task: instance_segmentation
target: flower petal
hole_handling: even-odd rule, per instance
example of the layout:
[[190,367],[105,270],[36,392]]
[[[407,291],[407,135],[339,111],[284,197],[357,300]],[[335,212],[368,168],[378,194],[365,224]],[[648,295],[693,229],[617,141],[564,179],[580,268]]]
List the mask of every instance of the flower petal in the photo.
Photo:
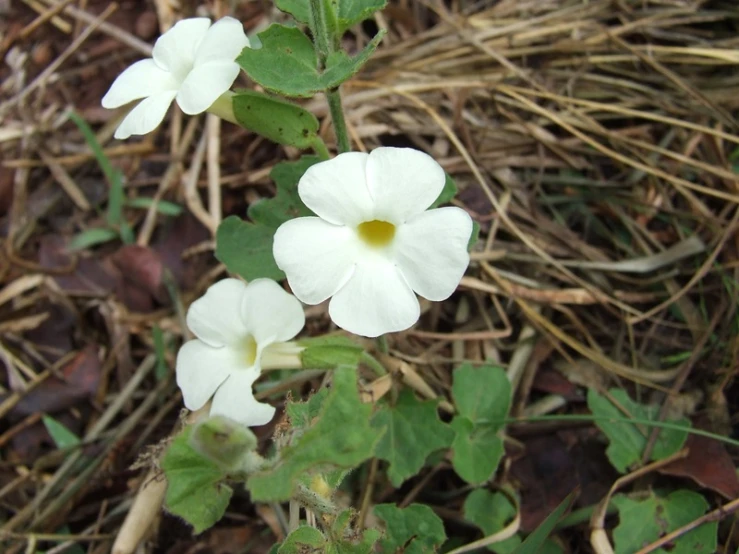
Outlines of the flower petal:
[[254,426],[263,425],[271,421],[276,411],[274,407],[268,404],[258,402],[253,396],[252,385],[259,374],[253,371],[240,371],[232,374],[221,386],[216,392],[213,401],[210,415],[222,415],[230,418],[246,426]]
[[334,294],[344,285],[351,275],[356,261],[362,254],[354,230],[347,227],[334,225],[316,217],[302,217],[285,222],[277,229],[273,244],[273,252],[277,265],[286,273],[288,281],[294,293],[302,302],[313,305],[320,303]]
[[236,279],[229,278],[220,281],[209,287],[204,295],[191,304],[187,313],[186,320],[188,327],[199,339],[213,347],[240,343],[249,332],[241,316],[241,304],[247,288],[246,284]]
[[255,279],[249,283],[244,292],[240,306],[242,319],[249,332],[254,338],[260,348],[266,347],[268,343],[288,341],[297,335],[304,327],[305,319],[303,308],[297,298],[283,290],[276,282],[269,279]]
[[445,207],[427,211],[413,217],[405,224],[398,226],[394,243],[393,255],[398,267],[408,283],[415,292],[432,301],[440,301],[449,297],[457,287],[469,263],[467,247],[472,230],[472,220],[468,213],[458,207]]
[[216,99],[229,89],[238,75],[240,68],[233,60],[226,62],[212,62],[193,68],[180,86],[177,96],[177,102],[183,112],[189,115],[199,114],[205,111],[214,103]]
[[164,91],[153,95],[143,100],[129,112],[116,130],[114,136],[117,139],[122,140],[134,135],[141,135],[146,134],[152,131],[161,123],[165,116],[173,99],[176,95],[176,91]]
[[187,342],[181,347],[178,353],[176,363],[176,381],[182,392],[185,406],[191,410],[200,409],[216,391],[232,372],[242,368],[234,351],[226,347],[220,348],[214,348],[196,339]]
[[197,49],[204,38],[211,24],[210,18],[188,18],[178,22],[158,39],[154,45],[152,55],[155,62],[158,66],[175,74],[180,82],[186,74],[192,67]]
[[370,337],[376,337],[385,333],[404,330],[412,326],[419,318],[420,308],[417,298],[392,262],[375,258],[357,265],[354,274],[344,287],[334,295],[329,305],[329,316],[340,327],[355,334]]
[[375,205],[375,219],[385,220],[398,225],[404,222],[411,216],[425,211],[438,197],[442,190],[445,182],[445,173],[441,166],[430,156],[420,151],[408,148],[379,147],[369,154],[366,171],[368,187]]
[[226,16],[219,20],[209,28],[195,54],[194,67],[215,61],[224,61],[233,62],[245,47],[250,45],[241,22],[231,17]]
[[101,102],[103,107],[109,109],[117,108],[135,100],[153,95],[160,92],[177,90],[178,84],[172,74],[158,67],[152,59],[144,59],[133,64],[121,73],[115,80]]
[[308,208],[322,218],[331,223],[355,226],[364,221],[373,219],[373,202],[366,184],[365,171],[368,155],[364,153],[350,152],[341,154],[330,160],[321,162],[310,167],[299,181],[298,191],[301,198]]

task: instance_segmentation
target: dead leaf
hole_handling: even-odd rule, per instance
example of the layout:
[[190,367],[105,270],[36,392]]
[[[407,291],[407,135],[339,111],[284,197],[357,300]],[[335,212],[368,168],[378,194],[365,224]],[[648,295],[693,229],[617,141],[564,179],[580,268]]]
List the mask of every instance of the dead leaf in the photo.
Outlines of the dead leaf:
[[129,310],[140,312],[147,312],[152,310],[158,305],[165,304],[167,297],[166,290],[163,284],[163,265],[160,255],[150,248],[136,245],[125,245],[109,258],[120,272],[122,277],[116,288],[116,294]]
[[53,413],[74,406],[77,402],[94,395],[100,382],[101,372],[101,363],[95,346],[88,346],[82,350],[67,364],[63,367],[61,372],[64,378],[50,377],[23,397],[9,414],[14,418],[21,418],[36,412]]
[[734,464],[724,445],[720,441],[698,435],[690,434],[686,442],[689,452],[687,457],[677,460],[659,469],[659,473],[680,477],[688,477],[703,487],[717,492],[729,500],[739,498],[739,481]]
[[40,238],[39,249],[39,262],[41,266],[48,269],[58,270],[69,268],[69,274],[54,275],[53,278],[59,288],[70,295],[81,296],[105,296],[112,292],[117,281],[116,270],[109,262],[90,257],[79,256],[76,263],[72,255],[68,252],[66,239],[58,235],[46,235]]
[[525,449],[524,454],[513,461],[510,474],[521,495],[521,529],[526,532],[532,531],[558,506],[567,495],[577,488],[581,490],[576,506],[582,506],[597,503],[608,490],[615,477],[614,472],[603,455],[601,446],[589,440],[588,430],[564,430],[556,433],[529,438],[524,441]]
[[187,260],[183,260],[183,252],[210,239],[210,232],[191,214],[187,213],[176,218],[169,226],[158,233],[152,245],[152,249],[158,253],[164,265],[181,288],[188,289],[195,285],[206,269],[211,256],[204,256],[192,257]]

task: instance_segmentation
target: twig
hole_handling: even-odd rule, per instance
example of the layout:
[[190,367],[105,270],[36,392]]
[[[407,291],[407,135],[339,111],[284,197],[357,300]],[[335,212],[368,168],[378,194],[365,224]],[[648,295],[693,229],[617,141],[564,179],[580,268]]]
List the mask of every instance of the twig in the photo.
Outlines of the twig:
[[634,554],[648,554],[672,542],[707,522],[718,521],[733,513],[739,509],[739,498],[728,503],[667,534],[649,545],[639,550]]

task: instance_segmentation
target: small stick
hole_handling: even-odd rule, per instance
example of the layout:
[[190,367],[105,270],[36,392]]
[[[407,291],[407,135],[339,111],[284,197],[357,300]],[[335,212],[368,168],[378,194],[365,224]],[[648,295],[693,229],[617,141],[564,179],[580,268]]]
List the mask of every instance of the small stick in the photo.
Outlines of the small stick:
[[[128,46],[134,50],[147,57],[151,57],[153,48],[152,46],[133,35],[116,26],[105,22],[98,24],[98,29],[102,32]],[[86,11],[73,6],[66,6],[63,10],[64,13],[82,22],[90,24],[94,22],[98,18]],[[57,5],[56,0],[43,0],[49,5]]]
[[217,226],[211,218],[209,213],[205,210],[197,190],[197,183],[205,154],[207,141],[207,133],[204,133],[199,141],[193,156],[191,165],[187,175],[183,178],[184,184],[184,194],[187,206],[193,214],[204,226],[210,230],[212,235],[215,235]]
[[[157,519],[157,515],[161,512],[165,497],[167,485],[166,478],[158,468],[152,468],[145,477],[118,533],[111,550],[111,554],[132,554],[141,542],[149,533]],[[210,412],[210,401],[204,407],[189,414],[185,421],[185,425],[191,425],[197,422]],[[180,426],[176,425],[174,430],[170,436],[174,436],[180,430]]]
[[735,499],[730,502],[671,532],[635,553],[636,554],[648,554],[662,547],[684,535],[703,524],[713,521],[717,521],[738,510],[739,508],[739,499]]
[[62,188],[78,208],[86,212],[90,210],[91,206],[84,194],[73,179],[61,165],[55,161],[51,155],[43,150],[39,150],[39,154],[41,158],[48,167],[55,180],[60,184]]
[[107,18],[118,9],[118,4],[114,2],[109,5],[99,17],[94,19],[84,31],[43,71],[26,87],[16,96],[4,104],[4,107],[20,102],[34,90],[45,83],[51,76],[89,37],[101,24]]
[[53,25],[63,32],[67,33],[71,33],[71,25],[56,15],[73,0],[64,0],[55,6],[49,8],[45,8],[37,2],[30,0],[23,1],[41,14],[37,18],[21,30],[18,37],[22,40],[25,39],[39,27],[46,22],[50,20]]
[[208,204],[210,215],[213,225],[217,228],[222,219],[220,178],[221,176],[219,160],[221,145],[220,138],[221,120],[218,116],[211,114],[207,114],[206,119],[207,145],[207,159],[208,199]]

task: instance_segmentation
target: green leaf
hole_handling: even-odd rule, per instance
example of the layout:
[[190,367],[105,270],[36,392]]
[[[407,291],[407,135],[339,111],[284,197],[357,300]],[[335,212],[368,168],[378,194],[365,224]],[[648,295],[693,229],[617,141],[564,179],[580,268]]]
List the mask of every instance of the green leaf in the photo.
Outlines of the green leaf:
[[513,554],[538,554],[548,541],[546,540],[554,530],[559,521],[563,518],[574,502],[576,495],[574,492],[568,495],[531,534],[527,536],[520,546],[515,550]]
[[283,448],[275,465],[264,471],[251,475],[247,482],[253,501],[280,501],[289,499],[300,476],[313,468],[340,467],[354,467],[372,456],[381,432],[371,427],[369,421],[372,407],[361,402],[357,386],[356,369],[342,367],[334,370],[331,390],[325,398],[316,422],[291,444]]
[[326,538],[318,529],[308,526],[301,526],[289,534],[277,551],[278,554],[304,554],[312,552],[321,552],[324,548],[326,542]]
[[79,445],[81,442],[80,438],[65,426],[52,417],[47,415],[43,415],[42,420],[45,427],[55,444],[60,449],[67,449]]
[[374,507],[374,514],[386,523],[385,537],[380,541],[381,551],[386,553],[401,552],[405,554],[428,554],[436,552],[438,548],[446,539],[443,523],[430,507],[420,504],[412,504],[403,510],[392,504],[381,504]]
[[495,428],[489,425],[483,425],[475,426],[470,420],[463,416],[457,416],[452,420],[451,425],[456,434],[451,446],[453,454],[452,459],[452,464],[455,471],[460,477],[469,483],[474,484],[482,483],[490,479],[496,470],[504,453],[503,441],[497,436]]
[[277,554],[305,554],[309,553],[338,554],[369,554],[374,552],[374,545],[380,534],[377,530],[368,529],[361,533],[351,530],[350,524],[354,514],[351,510],[347,510],[338,515],[330,530],[330,537],[326,537],[317,528],[305,526],[300,527],[291,533],[277,550]]
[[387,4],[387,0],[339,0],[338,21],[339,32],[342,34],[352,26],[365,20],[371,17],[374,12],[384,9]]
[[230,216],[219,225],[216,235],[216,248],[215,255],[218,260],[225,264],[228,270],[241,276],[247,280],[251,280],[262,277],[279,281],[285,278],[284,274],[277,266],[272,253],[272,247],[275,229],[261,225],[256,225],[246,222],[235,216]]
[[[492,493],[485,489],[475,489],[467,497],[464,504],[464,518],[481,529],[486,536],[492,535],[503,530],[516,516],[516,509],[505,494],[500,492]],[[517,534],[507,539],[490,545],[488,549],[498,554],[511,554],[521,543],[521,539]]]
[[300,353],[303,368],[324,369],[334,369],[340,366],[346,366],[357,367],[364,350],[362,346],[358,345],[349,338],[342,336],[329,336],[301,340],[298,344],[307,348]]
[[215,524],[224,515],[233,491],[224,481],[226,476],[217,464],[197,452],[190,444],[190,438],[193,428],[189,426],[172,441],[161,462],[161,466],[167,478],[168,484],[165,499],[165,505],[167,510],[193,525],[196,535]]
[[449,426],[440,420],[437,411],[437,400],[419,401],[410,390],[402,390],[394,407],[384,406],[372,418],[372,425],[377,429],[387,429],[377,445],[376,456],[389,462],[388,475],[394,486],[398,487],[402,482],[419,472],[429,454],[435,451],[449,446],[454,436]]
[[289,96],[308,97],[322,90],[318,70],[318,58],[311,41],[303,32],[296,28],[274,24],[258,35],[262,45],[261,49],[245,48],[236,60],[248,75],[252,79],[269,90]]
[[[606,452],[613,466],[621,473],[626,473],[629,467],[640,462],[651,429],[635,424],[598,418],[595,423],[606,435],[610,442]],[[594,415],[600,418],[616,417],[621,418],[631,416],[640,419],[658,421],[659,407],[638,404],[630,399],[626,392],[620,389],[611,389],[609,392],[615,402],[628,413],[625,414],[617,405],[591,388],[587,395],[588,406]],[[650,460],[664,459],[678,451],[687,439],[690,422],[687,418],[670,421],[687,427],[685,431],[662,428],[651,454]]]
[[309,97],[319,92],[335,88],[355,74],[368,59],[381,41],[384,31],[379,32],[358,55],[352,58],[342,51],[332,53],[327,59],[325,71],[321,72],[318,68],[318,57],[311,40],[297,28],[274,24],[258,35],[262,45],[261,49],[245,48],[237,59],[239,64],[253,80],[269,90],[286,96],[299,97]]
[[[161,214],[175,217],[181,215],[184,211],[183,207],[176,203],[164,200],[159,200],[156,204],[156,211]],[[126,201],[126,206],[132,208],[149,209],[150,206],[154,204],[154,199],[147,197],[137,197]]]
[[467,251],[471,251],[474,246],[479,240],[480,226],[478,222],[473,220],[473,226],[470,238],[467,247]]
[[503,426],[503,421],[508,415],[511,399],[511,385],[503,369],[499,366],[489,365],[474,367],[469,364],[464,364],[453,371],[452,395],[459,414],[465,417],[475,425],[488,424],[496,431]]
[[233,99],[233,108],[235,117],[240,125],[276,143],[295,147],[301,149],[308,149],[313,147],[320,139],[318,135],[319,123],[316,117],[311,113],[297,105],[256,91],[244,90],[236,93]]
[[307,401],[301,402],[287,401],[286,410],[293,431],[306,429],[313,425],[315,419],[319,416],[323,403],[328,395],[329,390],[324,388],[311,396]]
[[440,194],[437,199],[433,202],[429,208],[430,209],[436,208],[443,204],[450,202],[456,195],[458,190],[456,184],[452,178],[448,173],[445,173],[445,183],[443,188]]
[[452,446],[453,455],[452,464],[458,475],[468,482],[475,484],[487,481],[496,470],[504,452],[503,442],[497,434],[508,414],[511,398],[511,386],[503,369],[497,366],[489,365],[475,367],[465,363],[454,371],[453,376],[452,395],[459,414],[452,421],[451,425],[456,434]]
[[89,146],[109,184],[110,188],[108,203],[107,223],[112,227],[117,227],[121,225],[122,221],[122,211],[125,198],[123,186],[123,175],[121,171],[113,167],[93,131],[84,119],[72,111],[69,115],[70,119],[76,124]]
[[303,156],[299,160],[291,162],[281,162],[272,169],[270,176],[275,183],[277,191],[275,197],[258,201],[249,207],[248,215],[254,222],[271,228],[276,229],[283,223],[294,218],[315,215],[312,211],[307,208],[300,198],[298,192],[298,185],[300,178],[304,175],[308,168],[321,160],[314,156]]
[[74,236],[69,244],[69,250],[81,250],[119,238],[119,233],[113,229],[105,228],[90,228]]
[[328,90],[336,88],[356,74],[368,60],[379,45],[386,32],[382,28],[358,55],[350,57],[343,51],[336,51],[329,55],[326,64],[326,68],[324,72],[321,76],[322,90]]
[[276,7],[282,11],[291,15],[299,22],[307,25],[310,21],[310,9],[309,0],[276,0]]
[[355,512],[349,509],[338,515],[334,523],[331,527],[331,543],[326,551],[329,554],[370,554],[375,552],[374,546],[380,536],[380,532],[375,529],[366,529],[361,533],[351,528],[351,524],[355,518]]
[[[613,497],[612,501],[619,511],[619,523],[613,532],[613,537],[616,554],[629,554],[637,551],[668,533],[699,518],[705,513],[709,506],[701,494],[686,490],[677,490],[664,497],[658,496],[652,491],[647,499],[633,500],[622,494]],[[670,542],[669,550],[659,549],[653,552],[664,554],[708,554],[717,552],[717,537],[718,523],[715,521],[706,523]]]
[[[365,20],[370,18],[374,12],[384,9],[387,3],[386,0],[340,0],[338,8],[338,31],[342,34],[350,27]],[[310,7],[309,0],[277,0],[276,4],[278,9],[291,15],[299,22],[305,24],[310,24]]]

